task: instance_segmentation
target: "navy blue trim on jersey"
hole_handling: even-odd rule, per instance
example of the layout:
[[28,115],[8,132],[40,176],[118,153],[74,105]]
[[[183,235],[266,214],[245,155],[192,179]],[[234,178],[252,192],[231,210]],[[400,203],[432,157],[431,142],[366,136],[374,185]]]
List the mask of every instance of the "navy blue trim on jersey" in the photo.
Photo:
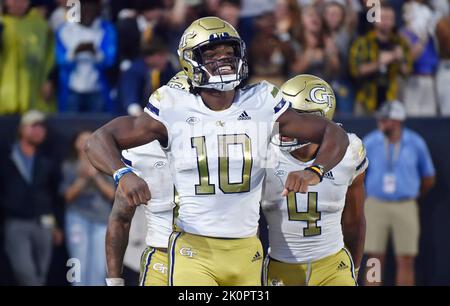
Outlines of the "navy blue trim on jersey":
[[[276,115],[283,107],[284,107],[287,102],[285,99],[281,99],[281,101],[274,107],[274,111]],[[291,107],[291,103],[289,101],[289,107]]]
[[122,156],[121,157],[121,158],[125,165],[128,165],[126,166],[132,167],[132,161],[129,160]]
[[159,109],[152,104],[150,103],[152,102],[148,102],[147,106],[146,107],[147,109],[156,115],[159,116]]
[[364,159],[356,168],[356,171],[358,171],[365,165],[367,161],[367,157],[365,158]]

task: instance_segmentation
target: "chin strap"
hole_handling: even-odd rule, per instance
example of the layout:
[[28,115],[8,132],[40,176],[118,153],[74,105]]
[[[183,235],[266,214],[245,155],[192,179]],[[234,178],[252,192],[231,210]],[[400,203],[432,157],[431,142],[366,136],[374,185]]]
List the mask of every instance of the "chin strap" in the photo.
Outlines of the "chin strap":
[[210,76],[209,81],[209,83],[204,85],[199,86],[197,87],[213,89],[221,91],[228,91],[232,90],[237,87],[240,83],[240,82],[237,78],[237,73],[232,75],[214,76]]

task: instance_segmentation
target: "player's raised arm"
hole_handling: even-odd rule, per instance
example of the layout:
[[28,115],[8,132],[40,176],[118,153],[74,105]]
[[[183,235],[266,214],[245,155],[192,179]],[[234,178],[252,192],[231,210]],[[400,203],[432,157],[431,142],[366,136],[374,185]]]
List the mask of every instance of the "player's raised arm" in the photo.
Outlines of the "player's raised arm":
[[120,180],[118,188],[123,192],[130,205],[138,205],[147,203],[150,199],[151,195],[147,185],[144,181],[127,169],[121,159],[121,150],[138,146],[148,143],[154,140],[158,140],[163,144],[167,142],[167,131],[165,127],[162,123],[145,113],[137,117],[127,116],[116,118],[100,128],[88,139],[85,150],[86,153],[93,166],[104,173],[114,176],[116,183]]
[[287,181],[283,195],[287,195],[288,191],[301,192],[307,192],[308,186],[318,184],[321,180],[324,174],[340,162],[344,156],[349,143],[348,137],[346,133],[340,126],[333,122],[324,118],[310,114],[304,113],[298,113],[290,108],[282,115],[278,119],[280,133],[285,136],[301,140],[302,141],[316,143],[320,145],[314,164],[306,170],[290,173]]

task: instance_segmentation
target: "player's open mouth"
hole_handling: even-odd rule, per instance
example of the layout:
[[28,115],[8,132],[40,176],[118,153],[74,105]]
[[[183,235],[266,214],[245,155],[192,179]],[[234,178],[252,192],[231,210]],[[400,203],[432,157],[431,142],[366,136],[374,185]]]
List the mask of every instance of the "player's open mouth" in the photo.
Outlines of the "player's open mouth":
[[215,68],[214,74],[217,75],[221,74],[222,75],[226,74],[230,74],[234,73],[234,69],[232,65],[230,64],[220,65],[216,70]]

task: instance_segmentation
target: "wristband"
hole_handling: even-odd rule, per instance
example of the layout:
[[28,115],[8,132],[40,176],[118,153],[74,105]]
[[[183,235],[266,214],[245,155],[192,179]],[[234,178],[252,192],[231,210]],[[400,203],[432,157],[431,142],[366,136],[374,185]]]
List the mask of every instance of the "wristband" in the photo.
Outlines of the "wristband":
[[123,167],[114,172],[113,177],[114,180],[116,185],[118,185],[120,180],[126,173],[133,172],[133,169],[129,167]]
[[322,182],[324,174],[325,174],[324,167],[320,165],[316,164],[317,165],[313,165],[306,168],[303,170],[307,170],[313,172],[319,177],[320,181],[321,182]]
[[123,278],[105,278],[105,279],[107,286],[125,286]]

